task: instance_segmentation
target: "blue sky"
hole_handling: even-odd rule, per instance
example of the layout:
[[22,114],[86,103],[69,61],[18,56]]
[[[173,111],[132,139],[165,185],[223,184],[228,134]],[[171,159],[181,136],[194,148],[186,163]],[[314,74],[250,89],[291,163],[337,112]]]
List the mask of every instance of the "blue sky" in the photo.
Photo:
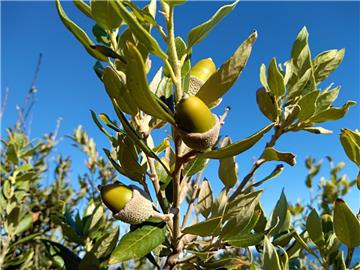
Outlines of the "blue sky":
[[[259,68],[262,63],[268,64],[273,56],[277,57],[278,62],[285,62],[289,57],[292,44],[299,30],[306,25],[310,34],[309,41],[313,56],[325,50],[337,48],[346,48],[346,54],[342,65],[324,82],[323,88],[332,82],[343,87],[335,104],[339,106],[349,99],[359,101],[359,66],[360,62],[359,47],[359,26],[360,2],[240,2],[234,11],[220,23],[207,38],[193,49],[192,63],[206,57],[211,57],[219,67],[255,28],[259,36],[249,61],[239,80],[225,96],[222,105],[214,112],[221,113],[225,106],[231,106],[232,110],[221,133],[232,137],[233,141],[244,138],[268,124],[268,120],[261,114],[256,105],[255,92],[259,87]],[[38,101],[33,111],[32,136],[37,137],[54,130],[57,118],[62,117],[60,136],[71,133],[80,123],[96,141],[99,149],[109,147],[109,143],[92,122],[89,109],[114,116],[111,105],[100,82],[92,69],[94,61],[62,24],[58,16],[53,2],[1,2],[1,85],[2,97],[6,86],[10,89],[9,99],[2,124],[2,131],[13,124],[16,117],[15,104],[22,104],[25,95],[31,84],[33,73],[39,53],[43,53],[43,61],[36,85],[38,90],[37,97]],[[356,166],[349,161],[342,150],[339,140],[340,128],[345,127],[352,129],[359,128],[359,106],[355,106],[341,121],[325,123],[323,126],[334,131],[333,135],[315,135],[302,132],[287,134],[278,142],[277,149],[281,151],[291,151],[297,155],[297,165],[293,167],[285,166],[285,171],[280,177],[265,184],[262,202],[268,213],[275,204],[283,187],[289,200],[295,203],[298,198],[309,199],[304,183],[306,172],[303,160],[310,155],[318,160],[328,155],[334,157],[334,162],[345,161],[347,165],[343,171],[353,180],[358,172]],[[176,33],[185,39],[190,29],[208,19],[225,2],[191,2],[176,9]],[[84,156],[71,146],[71,142],[64,137],[56,150],[71,157],[73,161],[72,176],[75,180],[77,175],[85,170],[83,160]],[[240,180],[247,173],[269,137],[267,135],[260,143],[249,151],[237,157]],[[72,2],[65,1],[63,5],[70,18],[91,34],[92,22],[78,11]],[[218,162],[213,160],[209,169],[205,174],[216,192],[222,187],[217,175]],[[345,199],[356,212],[360,208],[359,192],[354,188]],[[265,177],[277,164],[270,163],[260,169],[256,175],[258,179]],[[328,163],[324,161],[323,176],[328,177]],[[153,73],[159,65],[159,61],[153,59]],[[155,137],[158,142],[162,133]],[[129,183],[122,175],[120,179]]]

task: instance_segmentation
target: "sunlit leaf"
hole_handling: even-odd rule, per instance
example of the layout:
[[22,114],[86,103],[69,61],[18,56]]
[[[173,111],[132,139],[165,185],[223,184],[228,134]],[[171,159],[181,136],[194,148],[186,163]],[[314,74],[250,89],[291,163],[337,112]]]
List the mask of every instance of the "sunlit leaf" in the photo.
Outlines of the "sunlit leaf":
[[269,120],[274,121],[276,120],[277,116],[277,109],[276,104],[274,99],[269,92],[267,92],[265,88],[261,88],[257,90],[256,94],[256,98],[257,104],[260,110]]
[[360,166],[360,132],[358,131],[354,131],[347,129],[343,129],[341,130],[340,139],[341,143],[345,152],[351,161],[352,160],[359,168]]
[[325,240],[322,225],[321,220],[317,213],[315,209],[312,209],[312,210],[308,216],[306,222],[306,228],[311,239],[315,244],[319,246],[323,246],[325,244]]
[[132,96],[139,108],[146,113],[153,116],[171,123],[175,123],[175,121],[169,110],[166,110],[167,106],[161,104],[162,102],[150,91],[146,76],[145,67],[140,53],[133,44],[128,44],[129,54],[129,58],[126,72],[127,78],[127,85]]
[[91,45],[95,45],[93,43],[85,32],[78,26],[72,21],[68,18],[62,7],[60,3],[60,0],[56,0],[56,7],[59,15],[63,23],[69,30],[80,42],[85,48],[88,52],[91,55],[97,59],[102,61],[106,61],[109,59],[108,58],[99,52],[91,48]]
[[337,199],[335,202],[333,215],[334,229],[337,238],[349,248],[353,248],[360,245],[360,222],[354,214],[346,203],[342,199]]
[[279,257],[274,246],[271,243],[269,239],[265,236],[264,238],[264,242],[263,261],[263,269],[266,270],[282,270],[280,262]]
[[[227,157],[229,158],[225,158],[219,159],[219,168],[218,172],[220,180],[222,181],[226,188],[230,189],[232,187],[236,184],[238,177],[238,166],[235,160],[235,157]],[[230,138],[231,137],[225,137],[221,143],[221,147],[225,147],[231,144],[232,142]]]
[[235,156],[249,149],[250,148],[260,140],[264,134],[270,130],[273,126],[273,124],[270,124],[261,130],[251,136],[246,138],[246,139],[236,142],[225,147],[224,147],[214,150],[203,153],[199,156],[213,159],[218,159]]
[[257,32],[255,31],[244,41],[230,58],[205,82],[197,93],[196,96],[203,100],[207,105],[211,104],[215,102],[225,94],[232,86],[236,81],[240,75],[246,64],[249,58],[251,53],[252,47],[257,38]]
[[164,223],[161,223],[157,225],[145,225],[138,228],[124,235],[121,239],[119,243],[113,251],[109,260],[109,264],[115,264],[121,262],[127,261],[131,259],[138,259],[143,257],[150,252],[155,248],[161,244],[165,239],[166,227]]
[[282,74],[279,70],[277,66],[276,58],[273,58],[269,66],[268,71],[268,75],[267,79],[268,85],[271,91],[274,95],[275,97],[279,97],[282,96],[285,92],[285,88],[284,79]]
[[348,101],[341,107],[331,107],[323,111],[318,113],[311,117],[310,120],[312,122],[318,123],[322,122],[331,121],[337,120],[345,116],[345,115],[348,111],[350,107],[355,105],[357,103],[354,101],[350,101],[352,100]]
[[225,5],[218,10],[209,20],[198,26],[192,29],[188,35],[188,46],[191,47],[203,40],[214,27],[227,15],[233,10],[239,1],[240,0],[238,0],[231,4]]
[[341,63],[344,57],[345,53],[345,49],[341,49],[339,50],[331,50],[325,51],[316,56],[312,61],[316,83],[318,83],[322,81],[328,77]]
[[99,25],[105,29],[110,30],[117,28],[121,25],[122,21],[122,19],[117,12],[115,12],[114,8],[111,4],[111,0],[91,0],[90,3],[92,16],[98,25]]
[[296,163],[295,155],[291,153],[281,152],[280,152],[273,148],[269,147],[267,147],[264,151],[262,158],[263,158],[268,161],[282,161],[292,166],[294,166]]

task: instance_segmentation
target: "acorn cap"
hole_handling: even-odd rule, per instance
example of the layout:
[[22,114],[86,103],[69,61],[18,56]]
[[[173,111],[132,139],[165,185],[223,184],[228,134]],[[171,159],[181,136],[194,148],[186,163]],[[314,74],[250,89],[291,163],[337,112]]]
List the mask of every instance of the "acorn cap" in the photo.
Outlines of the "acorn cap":
[[196,95],[199,90],[206,81],[216,72],[216,68],[215,64],[211,58],[207,58],[199,61],[191,68],[190,72],[189,85],[188,94],[191,95]]
[[215,119],[215,123],[213,127],[209,130],[203,133],[190,133],[185,131],[178,127],[179,133],[183,141],[186,145],[192,149],[200,151],[203,151],[208,149],[215,145],[217,141],[219,135],[220,129],[220,123],[219,118],[214,113],[213,116]]
[[146,221],[148,219],[152,216],[154,212],[152,202],[140,193],[138,189],[133,188],[133,196],[131,200],[127,203],[123,209],[114,214],[114,217],[126,223],[131,224],[139,224]]

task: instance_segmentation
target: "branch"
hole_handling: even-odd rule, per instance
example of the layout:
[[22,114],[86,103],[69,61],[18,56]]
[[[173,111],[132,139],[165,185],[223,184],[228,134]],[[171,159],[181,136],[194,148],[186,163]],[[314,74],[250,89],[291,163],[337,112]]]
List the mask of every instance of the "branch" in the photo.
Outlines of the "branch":
[[266,162],[266,160],[262,158],[264,152],[267,147],[273,147],[279,138],[284,132],[279,126],[275,126],[275,132],[272,136],[271,140],[267,143],[262,153],[258,159],[254,164],[251,169],[249,173],[245,176],[240,184],[233,194],[231,195],[230,200],[234,199],[237,195],[241,193],[243,189],[249,181],[252,178],[259,167]]
[[202,176],[202,171],[197,174],[197,176],[196,181],[195,181],[193,193],[191,199],[189,203],[188,208],[185,215],[184,216],[182,224],[182,230],[186,225],[186,224],[191,212],[196,198],[197,192],[199,188],[199,183]]
[[158,177],[156,171],[154,161],[154,159],[147,156],[147,158],[150,170],[151,173],[150,178],[152,181],[155,191],[157,199],[159,202],[161,208],[164,213],[168,213],[168,211],[163,194],[161,191]]

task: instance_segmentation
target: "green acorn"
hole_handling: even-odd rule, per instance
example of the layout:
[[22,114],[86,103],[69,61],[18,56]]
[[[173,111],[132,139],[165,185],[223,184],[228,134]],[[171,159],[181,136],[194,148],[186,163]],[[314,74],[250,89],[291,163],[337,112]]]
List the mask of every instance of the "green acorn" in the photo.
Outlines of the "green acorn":
[[103,186],[99,186],[101,194],[101,198],[104,203],[113,213],[114,217],[126,223],[133,224],[139,224],[144,222],[151,217],[159,218],[164,221],[169,221],[173,214],[168,214],[164,215],[154,210],[152,202],[148,199],[146,193],[140,189],[135,186],[131,186],[127,187],[117,182],[111,184]]
[[198,62],[191,68],[190,72],[189,87],[188,94],[191,95],[196,95],[196,94],[204,83],[216,72],[216,67],[214,63],[211,58],[205,58],[207,59],[203,59]]
[[189,96],[186,93],[176,106],[175,111],[175,120],[178,126],[179,132],[185,144],[189,147],[195,150],[203,151],[212,147],[216,142],[218,138],[220,129],[220,123],[218,117],[214,114],[212,114],[210,110],[207,106],[202,100],[195,96]]

